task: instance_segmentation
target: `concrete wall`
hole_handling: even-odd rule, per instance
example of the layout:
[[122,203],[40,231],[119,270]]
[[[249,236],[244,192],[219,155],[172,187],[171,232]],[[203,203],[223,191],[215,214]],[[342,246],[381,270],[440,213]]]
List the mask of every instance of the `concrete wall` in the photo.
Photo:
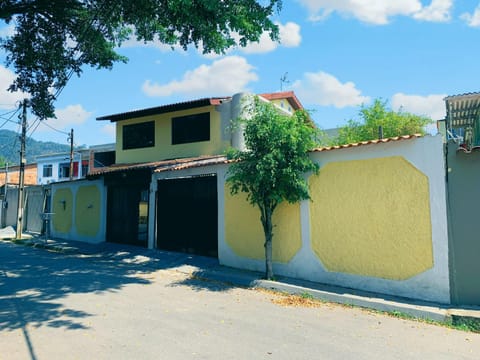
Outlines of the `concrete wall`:
[[[312,159],[321,165],[320,173],[309,178],[312,200],[302,202],[299,207],[286,205],[289,209],[282,209],[275,220],[273,248],[286,247],[286,254],[274,249],[274,273],[312,281],[449,304],[450,297],[443,147],[441,136],[424,138],[312,153]],[[226,190],[219,198],[219,257],[221,264],[236,267],[264,271],[263,248],[263,234],[259,229],[259,212],[240,198],[232,199]],[[225,178],[226,166],[218,170],[219,178]]]
[[105,241],[106,229],[106,191],[102,180],[93,181],[81,180],[71,182],[57,183],[51,184],[52,192],[52,212],[55,214],[52,216],[50,236],[54,237],[92,243],[99,243]]
[[480,263],[479,259],[480,251],[480,237],[478,208],[480,203],[480,152],[475,152],[467,154],[462,151],[457,152],[458,145],[450,141],[447,146],[447,157],[448,175],[447,179],[450,240],[450,251],[452,294],[452,301],[459,304],[480,305]]
[[[24,231],[41,232],[42,228],[42,224],[41,213],[43,212],[44,198],[43,186],[29,186],[25,187],[24,206],[23,229]],[[8,204],[8,207],[3,209],[2,220],[4,226],[16,226],[17,222],[18,187],[9,186],[8,188],[6,200]]]

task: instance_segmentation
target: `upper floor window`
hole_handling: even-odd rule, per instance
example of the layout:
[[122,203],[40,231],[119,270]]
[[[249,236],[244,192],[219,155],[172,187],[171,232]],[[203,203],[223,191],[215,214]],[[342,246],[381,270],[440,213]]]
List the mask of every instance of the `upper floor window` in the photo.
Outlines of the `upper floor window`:
[[115,151],[108,151],[104,152],[95,152],[94,155],[94,167],[96,168],[109,166],[115,163]]
[[122,129],[123,146],[123,150],[133,149],[140,148],[151,147],[155,146],[155,128],[154,121],[148,121],[150,122],[137,123],[139,124],[124,125]]
[[172,144],[180,144],[204,141],[210,141],[210,112],[204,113],[172,118]]
[[53,168],[52,164],[45,164],[47,165],[43,165],[43,177],[52,177],[53,173]]

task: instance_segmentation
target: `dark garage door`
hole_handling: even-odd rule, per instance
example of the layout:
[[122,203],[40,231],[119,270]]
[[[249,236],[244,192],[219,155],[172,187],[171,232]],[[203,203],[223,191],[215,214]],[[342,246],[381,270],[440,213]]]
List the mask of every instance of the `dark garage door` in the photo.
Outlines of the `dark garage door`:
[[190,253],[214,257],[218,257],[218,225],[217,184],[216,174],[204,176],[162,180],[158,180],[157,201],[157,248],[166,250]]

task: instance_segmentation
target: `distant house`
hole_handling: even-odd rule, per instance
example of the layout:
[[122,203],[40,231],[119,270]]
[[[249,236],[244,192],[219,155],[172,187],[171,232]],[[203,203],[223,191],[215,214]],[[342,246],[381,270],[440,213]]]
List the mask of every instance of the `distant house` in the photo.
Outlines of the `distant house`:
[[[18,186],[19,182],[19,171],[20,167],[17,165],[11,166],[0,168],[0,186],[4,186],[7,183],[12,186]],[[36,164],[26,164],[25,167],[24,184],[28,186],[29,185],[35,185],[37,184],[36,180],[37,176],[37,168]]]
[[[105,167],[113,164],[115,160],[114,144],[95,145],[87,149],[83,149],[75,150],[73,154],[72,169],[72,180],[76,180],[84,178],[92,171],[96,169]],[[44,185],[56,182],[66,181],[70,180],[70,152],[59,153],[40,155],[36,157],[37,165],[38,184]]]

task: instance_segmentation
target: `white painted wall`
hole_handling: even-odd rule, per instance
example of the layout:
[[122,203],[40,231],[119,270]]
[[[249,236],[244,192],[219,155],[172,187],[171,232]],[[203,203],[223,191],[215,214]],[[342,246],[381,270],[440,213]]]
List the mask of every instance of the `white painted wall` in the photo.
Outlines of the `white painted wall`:
[[[301,203],[301,214],[302,248],[288,264],[274,263],[274,273],[280,275],[322,283],[335,285],[386,294],[443,303],[450,303],[449,267],[448,260],[448,233],[447,228],[445,174],[442,136],[427,137],[364,146],[312,153],[310,157],[322,167],[331,162],[365,159],[394,156],[402,156],[428,177],[430,190],[430,204],[434,265],[430,270],[406,280],[401,281],[391,280],[327,271],[313,252],[310,245],[309,202],[305,201]],[[223,215],[224,203],[223,184],[219,184],[219,260],[222,265],[259,271],[265,271],[264,261],[243,258],[236,255],[225,242],[224,223]],[[225,179],[226,165],[217,170],[219,181]]]
[[[106,196],[106,188],[103,183],[103,180],[96,180],[92,181],[84,180],[78,180],[69,182],[51,183],[51,198],[53,202],[56,191],[67,188],[71,190],[73,198],[72,211],[72,225],[68,233],[60,232],[56,231],[53,225],[54,220],[50,222],[50,236],[53,238],[59,238],[68,240],[81,241],[96,244],[105,242],[106,236],[106,203],[107,205]],[[94,185],[99,189],[100,195],[100,202],[101,206],[100,213],[100,226],[96,236],[95,237],[91,237],[78,234],[75,223],[76,213],[76,194],[80,187],[85,186],[91,186]]]

